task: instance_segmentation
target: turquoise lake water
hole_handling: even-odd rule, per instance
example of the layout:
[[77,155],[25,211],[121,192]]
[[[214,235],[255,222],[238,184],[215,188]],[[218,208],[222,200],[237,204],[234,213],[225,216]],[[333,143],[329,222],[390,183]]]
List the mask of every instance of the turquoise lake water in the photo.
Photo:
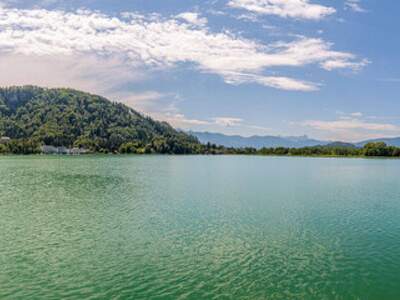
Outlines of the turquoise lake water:
[[281,299],[400,299],[400,160],[298,158],[243,156],[120,156],[52,157],[39,156],[16,157],[0,157],[0,299]]

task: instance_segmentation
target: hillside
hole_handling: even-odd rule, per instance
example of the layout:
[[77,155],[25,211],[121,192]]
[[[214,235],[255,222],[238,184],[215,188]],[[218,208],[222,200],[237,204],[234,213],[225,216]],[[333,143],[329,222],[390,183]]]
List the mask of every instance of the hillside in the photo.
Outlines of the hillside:
[[[114,103],[102,97],[70,89],[49,89],[31,86],[0,88],[0,137],[5,136],[11,138],[8,148],[9,152],[20,153],[26,153],[37,152],[40,145],[46,145],[70,147],[80,147],[96,152],[149,153],[171,153],[176,154],[197,153],[201,147],[196,138],[175,130],[167,123],[155,121],[120,103]],[[1,149],[5,152],[4,144]]]
[[306,136],[294,137],[266,136],[256,136],[246,137],[235,135],[226,135],[218,133],[200,132],[188,132],[198,138],[200,142],[204,143],[208,143],[220,145],[227,147],[243,148],[248,147],[259,149],[266,147],[267,148],[281,147],[292,148],[298,148],[309,147],[328,144],[329,142],[311,139]]
[[[357,146],[351,143],[342,142],[338,141],[334,142],[324,145],[324,147],[333,148],[357,148]],[[363,147],[358,147],[361,148]]]
[[381,138],[368,140],[357,143],[356,146],[361,147],[365,146],[366,144],[371,143],[382,142],[390,146],[400,147],[400,137],[396,137],[398,138]]

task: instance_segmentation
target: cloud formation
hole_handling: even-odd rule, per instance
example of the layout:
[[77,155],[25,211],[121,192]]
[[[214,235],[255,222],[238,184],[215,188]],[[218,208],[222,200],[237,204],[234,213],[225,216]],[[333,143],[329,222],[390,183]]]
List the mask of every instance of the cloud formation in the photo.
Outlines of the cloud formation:
[[35,85],[51,87],[70,87],[93,93],[101,94],[105,96],[110,96],[110,91],[123,84],[145,80],[145,73],[138,70],[134,71],[121,60],[117,57],[104,58],[93,55],[70,55],[61,57],[54,55],[26,55],[10,53],[4,53],[0,55],[0,83],[2,86],[25,85]]
[[302,126],[311,128],[325,133],[332,139],[351,141],[382,137],[384,136],[388,137],[392,137],[400,134],[400,127],[395,124],[371,122],[360,112],[355,112],[348,114],[340,113],[339,119],[330,121],[318,120],[308,120],[301,123]]
[[193,12],[186,12],[178,15],[177,16],[178,19],[181,19],[186,21],[187,22],[197,26],[203,26],[207,25],[208,21],[207,19],[208,18],[202,17],[197,13]]
[[254,83],[285,90],[311,91],[318,89],[318,84],[284,76],[266,76],[265,72],[275,67],[300,67],[311,64],[317,65],[327,70],[342,68],[357,70],[367,63],[351,53],[332,50],[333,44],[317,39],[301,37],[289,42],[280,42],[267,45],[227,32],[213,32],[208,28],[200,25],[204,23],[198,15],[181,14],[179,18],[166,19],[156,15],[143,15],[132,13],[125,13],[120,16],[115,17],[88,10],[81,10],[70,12],[60,10],[32,9],[33,10],[0,7],[0,55],[16,55],[42,57],[63,57],[95,55],[104,59],[119,60],[124,67],[142,68],[157,70],[176,67],[186,63],[202,72],[219,75],[226,82],[231,84]]
[[255,13],[265,15],[275,15],[284,18],[289,18],[309,20],[319,20],[336,12],[334,8],[311,3],[309,0],[230,0],[227,5],[233,8],[243,9]]
[[218,118],[214,118],[215,123],[218,125],[226,127],[238,126],[239,125],[243,122],[243,119],[239,118],[227,117],[216,117]]
[[341,120],[327,121],[323,121],[317,120],[307,121],[302,124],[312,127],[316,129],[328,131],[337,131],[351,129],[360,129],[374,131],[393,131],[400,132],[400,127],[390,124],[375,123],[369,122],[363,120],[355,119],[339,119]]
[[361,5],[361,1],[359,0],[346,0],[345,3],[345,9],[348,9],[353,11],[356,12],[360,13],[367,12]]

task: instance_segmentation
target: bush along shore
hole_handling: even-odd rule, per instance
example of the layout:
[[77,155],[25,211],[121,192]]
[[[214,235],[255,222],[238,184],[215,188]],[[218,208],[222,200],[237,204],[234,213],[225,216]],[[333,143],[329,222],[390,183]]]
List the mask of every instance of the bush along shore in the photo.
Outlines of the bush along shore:
[[75,147],[71,148],[60,146],[42,145],[34,140],[14,140],[10,139],[5,143],[0,143],[0,154],[21,154],[25,155],[32,154],[48,154],[71,155],[96,154],[178,154],[215,155],[251,155],[274,156],[296,156],[319,157],[385,157],[400,158],[400,147],[389,146],[382,142],[368,143],[363,148],[332,146],[319,146],[299,148],[285,148],[283,147],[254,149],[256,148],[229,148],[212,144],[199,144],[190,151],[177,153],[173,151],[175,145],[167,143],[163,144],[158,139],[157,143],[141,144],[137,142],[130,142],[122,144],[117,151],[109,151],[105,148],[98,151],[81,147]]

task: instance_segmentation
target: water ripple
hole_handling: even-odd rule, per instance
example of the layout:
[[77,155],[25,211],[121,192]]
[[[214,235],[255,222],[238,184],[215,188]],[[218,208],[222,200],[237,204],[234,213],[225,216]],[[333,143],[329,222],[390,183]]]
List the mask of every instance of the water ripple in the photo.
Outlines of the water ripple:
[[399,161],[334,159],[330,160],[251,157],[183,157],[161,156],[139,157],[88,156],[84,157],[0,157],[0,299],[322,299],[400,299],[400,217]]

